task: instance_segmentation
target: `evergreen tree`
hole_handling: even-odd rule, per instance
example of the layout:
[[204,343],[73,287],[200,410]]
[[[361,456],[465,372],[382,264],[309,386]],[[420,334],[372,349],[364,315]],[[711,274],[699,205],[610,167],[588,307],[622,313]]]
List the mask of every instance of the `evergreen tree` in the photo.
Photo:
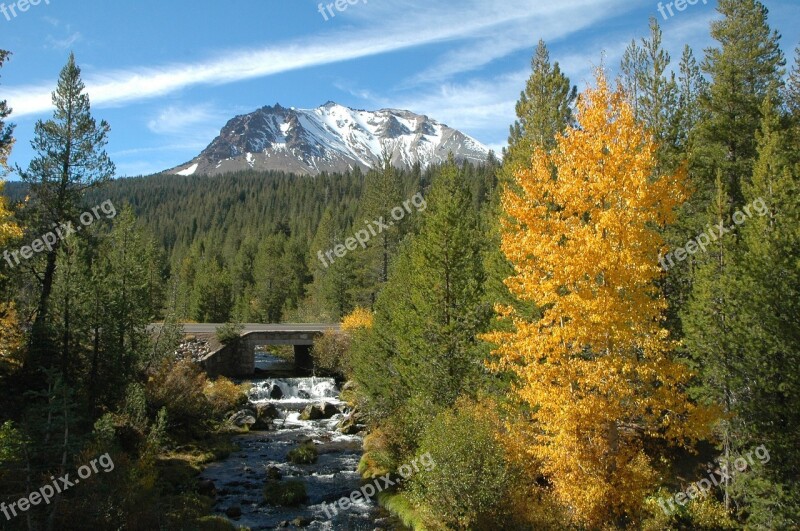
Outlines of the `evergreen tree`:
[[203,323],[225,323],[230,320],[233,308],[233,296],[228,270],[221,266],[215,257],[207,257],[201,262],[201,266],[197,272],[194,285],[194,298],[196,305],[193,311],[194,320]]
[[531,63],[532,72],[516,105],[517,119],[510,129],[508,146],[504,153],[504,177],[512,180],[514,171],[521,165],[527,165],[530,161],[530,157],[535,147],[552,148],[555,144],[555,136],[573,124],[573,105],[577,97],[577,89],[562,72],[558,62],[551,64],[549,52],[544,41],[540,39]]
[[787,98],[790,108],[797,120],[800,115],[800,45],[795,50],[795,61],[791,72],[787,86]]
[[749,478],[737,492],[750,526],[774,529],[790,527],[800,521],[800,489],[795,482],[800,475],[800,451],[796,439],[800,426],[800,323],[797,318],[800,312],[800,203],[797,199],[800,192],[800,168],[792,165],[787,135],[782,126],[776,96],[774,92],[762,105],[762,124],[757,138],[758,154],[751,183],[744,187],[745,200],[755,211],[742,228],[743,250],[738,278],[736,311],[743,326],[735,328],[737,342],[742,349],[744,384],[749,396],[737,404],[736,410],[747,430],[743,435],[748,446],[766,445],[774,456],[774,462],[764,468],[761,481]]
[[711,35],[719,43],[718,47],[708,49],[701,68],[711,79],[709,90],[700,100],[704,119],[700,122],[694,156],[699,176],[699,191],[706,194],[707,204],[711,204],[711,195],[718,170],[722,172],[722,183],[728,198],[728,215],[743,206],[742,184],[751,176],[756,155],[756,132],[760,123],[760,107],[770,88],[781,85],[785,60],[779,45],[780,36],[768,26],[768,9],[757,0],[720,0],[717,8],[723,19],[711,22]]
[[577,97],[577,88],[571,85],[568,77],[562,73],[558,62],[551,63],[548,49],[544,41],[540,39],[531,62],[532,72],[516,105],[517,119],[510,129],[508,147],[504,150],[502,167],[498,173],[500,186],[494,187],[490,200],[491,206],[488,215],[490,222],[487,226],[491,243],[485,257],[485,266],[488,276],[486,288],[488,298],[492,303],[515,304],[521,309],[525,306],[529,315],[535,313],[535,307],[522,304],[511,295],[502,281],[513,273],[512,266],[500,250],[500,230],[499,223],[501,215],[500,196],[504,186],[513,186],[516,173],[530,165],[532,155],[537,148],[553,149],[556,137],[574,124],[573,107]]
[[[0,177],[4,176],[7,169],[7,163],[10,152],[14,142],[13,133],[14,128],[13,124],[6,124],[5,119],[11,114],[11,110],[8,106],[6,100],[0,100]],[[11,54],[10,52],[0,49],[0,69]]]
[[[109,126],[104,120],[98,124],[91,115],[89,97],[85,93],[80,70],[72,53],[60,75],[58,85],[53,95],[54,114],[52,119],[45,122],[37,121],[35,128],[35,137],[31,144],[36,154],[26,171],[19,170],[22,178],[29,186],[37,224],[32,228],[38,236],[50,231],[53,226],[69,222],[77,226],[81,205],[81,200],[86,190],[106,182],[114,174],[114,166],[103,149],[107,142]],[[34,365],[51,363],[48,359],[52,353],[47,328],[49,309],[60,241],[45,252],[45,266],[40,278],[41,286],[31,338],[31,355],[29,359]]]
[[657,20],[650,18],[650,37],[642,40],[641,48],[634,40],[628,47],[623,57],[621,68],[623,73],[622,82],[625,92],[637,119],[641,121],[654,137],[658,147],[658,172],[669,173],[675,171],[681,162],[682,155],[680,151],[679,139],[681,135],[680,129],[680,89],[674,73],[667,74],[671,60],[670,54],[662,48],[662,32]]
[[374,328],[354,356],[355,376],[366,392],[373,414],[393,418],[392,422],[402,425],[403,451],[413,451],[426,421],[436,409],[451,406],[461,394],[475,394],[483,353],[475,337],[487,327],[491,309],[482,302],[484,277],[482,254],[484,243],[480,235],[479,217],[471,207],[472,200],[464,175],[451,159],[436,175],[428,199],[428,207],[422,215],[420,232],[405,243],[387,284],[377,300]]
[[[391,226],[370,239],[366,249],[358,249],[355,260],[359,265],[359,276],[363,283],[356,298],[359,305],[372,308],[379,292],[388,279],[390,265],[402,235],[401,224],[393,221]],[[363,200],[364,208],[359,214],[366,224],[358,230],[366,230],[366,225],[382,218],[389,222],[391,210],[401,204],[402,200],[401,196],[400,181],[391,159],[391,151],[384,149],[379,167],[367,173]]]

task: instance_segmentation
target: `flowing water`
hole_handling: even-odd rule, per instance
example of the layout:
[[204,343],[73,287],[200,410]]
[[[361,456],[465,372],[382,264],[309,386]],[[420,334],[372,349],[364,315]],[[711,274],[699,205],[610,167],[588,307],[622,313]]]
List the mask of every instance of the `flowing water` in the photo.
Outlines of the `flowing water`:
[[[231,520],[237,525],[248,526],[253,530],[272,529],[289,523],[289,528],[293,528],[292,521],[301,517],[305,529],[342,530],[404,529],[391,519],[372,501],[360,500],[348,510],[334,513],[331,504],[361,487],[360,477],[356,470],[362,454],[362,438],[357,435],[343,435],[335,429],[347,411],[347,405],[339,399],[339,391],[333,378],[268,378],[254,381],[250,394],[251,408],[272,403],[281,414],[271,431],[251,433],[234,438],[241,449],[224,460],[208,465],[201,478],[214,481],[217,492],[216,511],[222,514],[231,507],[240,507],[241,517]],[[263,490],[267,480],[267,470],[271,467],[279,468],[284,480],[300,480],[305,484],[308,497],[306,505],[289,508],[271,506],[264,501]],[[308,441],[314,441],[320,456],[315,464],[299,465],[288,463],[286,458],[288,451]],[[300,412],[310,404],[319,404],[323,401],[337,406],[344,413],[327,420],[301,421]],[[280,360],[259,354],[256,365],[267,370],[280,364]],[[280,389],[281,399],[273,399],[276,387]]]

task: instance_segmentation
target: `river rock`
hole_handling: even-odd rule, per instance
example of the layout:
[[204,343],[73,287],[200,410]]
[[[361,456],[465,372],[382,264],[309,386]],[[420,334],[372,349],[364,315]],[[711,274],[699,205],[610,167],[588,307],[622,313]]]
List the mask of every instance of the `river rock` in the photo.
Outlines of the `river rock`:
[[268,417],[260,416],[254,420],[256,421],[250,426],[250,430],[259,431],[270,431],[273,427],[273,420]]
[[277,419],[282,417],[282,415],[274,404],[265,404],[257,406],[256,410],[257,418]]
[[201,480],[198,484],[198,493],[202,495],[208,496],[213,498],[216,497],[217,491],[214,482],[210,480]]
[[307,399],[305,400],[311,399],[311,396],[307,391],[303,390],[299,390],[298,393],[298,398],[303,399]]
[[336,415],[342,412],[334,405],[326,402],[321,405],[322,411],[324,416],[323,418],[327,419],[331,418]]
[[270,399],[277,400],[279,400],[283,398],[283,392],[279,386],[277,385],[273,385],[270,391]]
[[335,405],[326,402],[318,405],[310,405],[305,408],[301,414],[300,419],[303,420],[314,420],[329,419],[341,412]]
[[310,525],[312,521],[308,518],[300,516],[291,521],[291,524],[296,527],[306,527]]
[[311,420],[319,420],[324,418],[324,414],[323,409],[316,405],[308,405],[302,412],[300,416],[300,420],[308,421]]
[[251,426],[256,423],[256,414],[252,410],[246,409],[247,410],[242,410],[231,415],[229,421],[238,427]]
[[279,468],[273,466],[269,466],[266,471],[266,475],[268,480],[272,480],[274,481],[281,480],[283,476]]
[[241,517],[242,513],[241,507],[237,506],[232,506],[227,509],[226,508],[225,514],[229,517],[235,519]]

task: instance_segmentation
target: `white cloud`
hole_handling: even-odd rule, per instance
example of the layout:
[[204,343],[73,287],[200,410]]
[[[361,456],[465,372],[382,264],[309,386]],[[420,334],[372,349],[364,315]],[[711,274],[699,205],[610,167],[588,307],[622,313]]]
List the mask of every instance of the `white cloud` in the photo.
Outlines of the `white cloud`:
[[[201,104],[197,105],[187,105],[179,106],[173,105],[163,108],[152,118],[147,123],[148,129],[155,134],[185,137],[187,134],[196,133],[198,128],[205,129],[219,130],[218,123],[226,117],[223,113],[215,109],[209,104]],[[216,128],[213,124],[217,124]]]
[[82,39],[82,36],[80,32],[76,32],[61,39],[58,39],[49,34],[46,39],[46,47],[56,50],[62,50],[71,48],[74,44]]
[[[253,50],[240,50],[201,62],[142,67],[98,73],[84,79],[94,106],[108,106],[162,96],[187,87],[203,84],[221,84],[261,77],[297,69],[349,60],[427,44],[486,35],[494,29],[500,31],[505,24],[546,15],[556,18],[558,13],[569,13],[568,9],[556,3],[543,6],[539,0],[510,0],[505,5],[467,0],[455,15],[450,7],[434,7],[418,2],[400,2],[391,6],[394,17],[381,18],[379,12],[388,8],[377,4],[361,6],[365,17],[368,8],[373,9],[372,20],[387,20],[387,26],[380,28],[371,23],[368,30],[346,30]],[[6,87],[5,91],[17,117],[50,111],[50,94],[54,86],[53,82],[36,86]],[[619,4],[620,0],[593,1],[596,12],[607,13],[607,6]],[[456,16],[459,24],[452,22]]]

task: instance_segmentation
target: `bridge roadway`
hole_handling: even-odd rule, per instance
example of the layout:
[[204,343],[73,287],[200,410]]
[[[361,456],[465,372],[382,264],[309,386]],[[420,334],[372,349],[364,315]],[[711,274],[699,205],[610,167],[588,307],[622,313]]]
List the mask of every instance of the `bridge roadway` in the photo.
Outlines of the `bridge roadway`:
[[[330,329],[339,330],[339,324],[243,324],[243,335],[252,332],[312,332],[321,333]],[[184,323],[182,326],[186,334],[215,334],[217,329],[224,325],[220,324],[196,323]]]
[[[255,349],[260,346],[269,345],[292,345],[294,349],[296,369],[302,373],[312,373],[314,365],[311,349],[315,339],[328,330],[337,330],[341,327],[337,324],[245,324],[240,340],[220,347],[204,357],[200,362],[207,372],[213,375],[218,374],[231,377],[247,377],[253,375],[255,368]],[[183,328],[185,334],[214,334],[221,325],[206,323],[184,323]]]

